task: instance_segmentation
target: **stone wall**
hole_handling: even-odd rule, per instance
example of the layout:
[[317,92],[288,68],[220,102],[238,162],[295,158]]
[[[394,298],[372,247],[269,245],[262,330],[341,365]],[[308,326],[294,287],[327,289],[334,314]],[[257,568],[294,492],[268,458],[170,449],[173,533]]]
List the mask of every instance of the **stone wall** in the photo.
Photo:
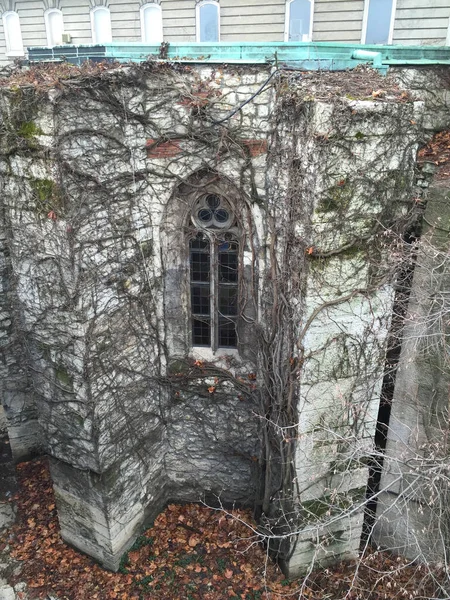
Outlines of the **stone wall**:
[[[305,81],[290,73],[270,72],[267,67],[173,66],[150,64],[91,73],[33,89],[13,85],[1,91],[4,140],[0,165],[3,179],[2,212],[4,217],[5,279],[10,283],[4,322],[12,342],[4,346],[4,382],[1,396],[14,433],[16,418],[30,419],[35,405],[43,437],[51,462],[63,538],[113,570],[145,521],[152,518],[168,500],[197,500],[205,494],[208,502],[254,504],[270,534],[287,536],[279,549],[289,574],[296,574],[316,560],[322,562],[355,555],[358,549],[367,476],[366,457],[371,451],[393,295],[392,282],[402,254],[397,241],[414,217],[414,163],[420,138],[423,105],[400,93],[395,84],[383,100],[349,97],[341,91],[324,93],[322,76]],[[188,238],[194,233],[190,216],[197,197],[204,192],[223,194],[233,209],[240,241],[238,347],[232,350],[191,347],[190,339]],[[20,394],[30,408],[21,412],[15,397]],[[339,80],[331,73],[330,87]]]
[[449,375],[447,338],[448,334],[448,292],[450,280],[448,261],[450,212],[450,200],[449,183],[448,179],[434,182],[428,189],[425,215],[406,319],[404,337],[395,386],[381,486],[374,537],[380,546],[391,548],[411,559],[437,563],[445,562],[449,532],[448,497],[448,393],[450,381]]

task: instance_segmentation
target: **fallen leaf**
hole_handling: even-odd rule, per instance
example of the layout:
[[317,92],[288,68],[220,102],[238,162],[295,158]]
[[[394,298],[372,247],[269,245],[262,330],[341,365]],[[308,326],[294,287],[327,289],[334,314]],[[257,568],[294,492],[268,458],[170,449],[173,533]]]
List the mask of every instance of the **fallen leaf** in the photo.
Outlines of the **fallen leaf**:
[[200,543],[200,539],[194,535],[193,535],[189,538],[188,543],[188,545],[191,547],[195,547]]

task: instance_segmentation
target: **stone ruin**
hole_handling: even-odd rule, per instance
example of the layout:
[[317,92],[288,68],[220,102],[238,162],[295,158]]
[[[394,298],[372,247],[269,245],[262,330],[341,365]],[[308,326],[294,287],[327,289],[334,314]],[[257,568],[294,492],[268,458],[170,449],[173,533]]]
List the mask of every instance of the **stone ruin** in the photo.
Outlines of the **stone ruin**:
[[[386,79],[369,70],[343,74],[273,72],[269,66],[171,65],[152,63],[109,69],[26,85],[13,80],[0,91],[2,137],[0,142],[1,196],[1,393],[15,460],[42,453],[49,454],[62,537],[112,571],[143,526],[158,514],[169,500],[253,506],[264,538],[271,543],[289,575],[299,574],[314,561],[321,564],[356,556],[360,544],[370,457],[372,453],[397,276],[408,255],[402,241],[420,217],[425,177],[416,164],[417,151],[435,130],[448,126],[447,94],[439,72],[399,70]],[[418,90],[425,76],[430,93]]]

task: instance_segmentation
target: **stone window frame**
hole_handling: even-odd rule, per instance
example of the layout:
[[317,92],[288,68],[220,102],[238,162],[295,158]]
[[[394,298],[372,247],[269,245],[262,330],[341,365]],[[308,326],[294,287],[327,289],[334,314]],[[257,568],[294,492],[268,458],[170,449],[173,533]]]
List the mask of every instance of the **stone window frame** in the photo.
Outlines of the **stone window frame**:
[[[291,9],[291,4],[295,1],[299,0],[287,0],[285,6],[285,18],[284,41],[289,42],[290,23]],[[308,40],[301,40],[311,42],[313,34],[314,10],[314,4],[315,0],[304,0],[309,1],[310,5],[310,19],[308,35]]]
[[[145,2],[140,8],[141,39],[143,43],[154,44],[159,44],[163,42],[163,21],[162,8],[160,4],[156,2]],[[158,14],[158,31],[159,35],[153,40],[149,41],[146,39],[145,16],[145,12],[149,10],[156,11],[155,14]]]
[[[235,344],[220,344],[221,333],[219,324],[234,323],[233,336],[238,336],[237,325],[239,318],[238,306],[234,306],[232,301],[227,303],[226,310],[222,313],[220,307],[221,299],[221,293],[227,289],[235,292],[235,303],[239,298],[239,250],[241,243],[241,233],[233,209],[227,199],[222,194],[206,192],[200,195],[197,201],[192,208],[191,219],[193,230],[189,238],[190,278],[190,306],[191,328],[191,344],[193,348],[207,347],[214,351],[225,349],[237,349],[237,338]],[[228,255],[227,251],[222,252],[220,246],[227,243],[236,246],[236,251],[229,252],[230,256],[237,254],[236,282],[220,281],[220,258]],[[192,258],[194,254],[206,256],[209,270],[209,276],[207,281],[193,280]],[[208,290],[208,305],[209,311],[207,315],[196,314],[193,308],[193,288]],[[201,321],[208,322],[209,343],[194,343],[194,321]],[[200,250],[190,245],[200,236],[207,245],[206,249]],[[228,211],[228,218],[221,222],[215,220],[215,212]],[[211,212],[210,222],[202,223],[198,215],[203,212]],[[208,204],[212,198],[219,203],[212,211]],[[223,338],[227,337],[223,330]],[[235,309],[237,314],[232,314]]]
[[[373,0],[364,0],[364,5],[362,26],[361,39],[361,44],[366,44],[367,34],[369,20],[370,2]],[[397,0],[392,0],[391,12],[390,17],[388,38],[387,42],[380,42],[380,45],[385,44],[392,44],[393,38],[395,20]]]
[[[101,5],[97,5],[90,10],[91,30],[92,40],[94,44],[112,43],[112,33],[111,14],[110,10],[107,6]],[[100,14],[107,14],[108,19],[106,29],[102,33],[101,37],[96,35],[96,20]],[[101,22],[99,24],[103,26],[105,24]]]
[[[53,7],[48,9],[44,12],[44,19],[47,39],[47,43],[49,47],[57,46],[62,44],[62,36],[64,33],[64,23],[63,14],[61,10],[57,8]],[[52,29],[51,20],[51,15],[53,14],[60,16],[62,28],[61,26],[61,33],[60,31],[61,40],[55,43]]]
[[208,43],[216,43],[220,42],[221,34],[221,24],[220,5],[219,1],[215,0],[202,0],[196,3],[196,42],[202,42],[201,37],[201,25],[200,27],[201,19],[201,9],[208,5],[214,5],[217,9],[217,21],[218,39]]
[[[25,54],[22,35],[20,24],[20,18],[18,12],[10,10],[12,11],[7,11],[2,14],[2,21],[4,30],[6,50],[6,56],[17,57],[24,56]],[[11,27],[7,22],[12,18],[15,22],[16,30],[15,35],[11,28]],[[21,42],[16,45],[21,47],[14,50],[14,41]],[[19,39],[13,40],[14,35]]]
[[[208,171],[210,183],[199,193],[200,184],[205,180],[205,174],[195,173],[178,185],[166,207],[160,234],[161,262],[163,275],[164,325],[167,351],[171,357],[189,356],[211,360],[223,355],[231,355],[252,361],[256,345],[254,322],[257,300],[254,296],[256,287],[252,279],[251,269],[244,266],[243,257],[247,242],[252,234],[248,229],[246,219],[241,216],[241,211],[239,207],[243,200],[237,189],[224,178]],[[190,266],[189,241],[198,230],[192,222],[192,211],[201,196],[207,193],[213,193],[225,198],[235,216],[236,224],[232,229],[239,242],[239,299],[247,294],[252,294],[252,303],[246,297],[238,311],[237,322],[237,348],[225,347],[205,347],[192,345],[190,292]]]

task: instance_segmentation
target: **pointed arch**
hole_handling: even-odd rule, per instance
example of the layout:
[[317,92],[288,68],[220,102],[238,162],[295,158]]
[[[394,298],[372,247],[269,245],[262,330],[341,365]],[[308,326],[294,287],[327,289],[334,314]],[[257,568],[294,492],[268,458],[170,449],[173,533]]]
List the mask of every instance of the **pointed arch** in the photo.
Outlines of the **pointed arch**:
[[[238,189],[226,178],[214,171],[205,169],[193,173],[177,186],[166,208],[161,231],[161,254],[163,258],[165,323],[169,353],[175,356],[186,356],[202,347],[212,353],[228,350],[241,353],[242,347],[241,337],[247,341],[252,337],[240,316],[241,304],[246,304],[246,321],[251,322],[250,303],[240,301],[245,296],[240,289],[247,284],[243,266],[243,253],[247,233],[243,211],[246,205]],[[218,213],[210,215],[206,215],[207,210]]]

